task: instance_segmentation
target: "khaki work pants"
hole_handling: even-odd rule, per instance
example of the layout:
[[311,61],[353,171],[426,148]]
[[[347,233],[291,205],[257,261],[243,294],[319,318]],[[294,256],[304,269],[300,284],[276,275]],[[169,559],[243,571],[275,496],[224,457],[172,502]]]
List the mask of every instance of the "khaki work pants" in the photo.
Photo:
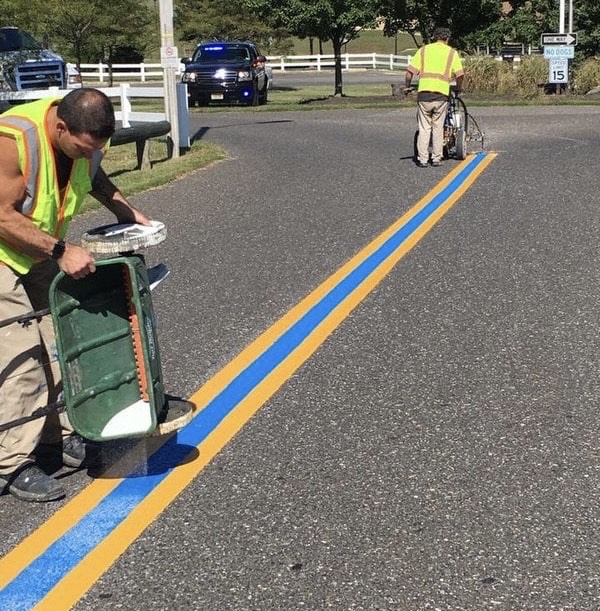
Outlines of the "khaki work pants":
[[[54,331],[51,318],[49,315],[26,323],[13,323],[0,329],[0,424],[29,415],[36,409],[58,400],[61,389],[59,364],[57,358]],[[0,321],[48,307],[49,285],[59,269],[55,261],[45,261],[34,266],[27,275],[19,275],[8,266],[0,264]],[[7,475],[19,467],[34,460],[32,455],[39,442],[56,443],[71,431],[66,416],[53,415],[34,420],[0,433],[0,475]]]
[[418,161],[421,163],[428,163],[429,159],[429,149],[430,139],[432,144],[431,161],[436,162],[441,161],[443,157],[443,128],[448,105],[448,100],[436,100],[432,101],[419,101],[417,113],[418,129],[419,130],[417,144]]

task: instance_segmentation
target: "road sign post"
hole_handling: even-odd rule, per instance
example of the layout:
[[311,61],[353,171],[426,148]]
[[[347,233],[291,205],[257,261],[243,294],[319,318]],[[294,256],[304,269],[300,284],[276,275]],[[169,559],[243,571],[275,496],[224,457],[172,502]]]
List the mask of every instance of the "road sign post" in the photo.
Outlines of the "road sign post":
[[568,83],[569,65],[569,59],[558,58],[560,59],[549,59],[549,83],[562,84]]
[[543,47],[544,57],[549,60],[549,83],[556,83],[556,93],[560,93],[561,89],[561,85],[568,83],[569,75],[569,59],[575,58],[575,45],[577,45],[577,33],[564,33],[564,23],[561,19],[561,31],[557,33],[543,33],[541,36],[541,43]]
[[163,81],[165,93],[165,108],[167,119],[171,125],[171,136],[172,156],[176,159],[180,154],[179,145],[179,132],[178,111],[176,81],[176,74],[178,63],[176,56],[177,54],[177,49],[174,45],[173,24],[173,0],[160,0],[159,9],[161,36],[161,63],[163,66]]

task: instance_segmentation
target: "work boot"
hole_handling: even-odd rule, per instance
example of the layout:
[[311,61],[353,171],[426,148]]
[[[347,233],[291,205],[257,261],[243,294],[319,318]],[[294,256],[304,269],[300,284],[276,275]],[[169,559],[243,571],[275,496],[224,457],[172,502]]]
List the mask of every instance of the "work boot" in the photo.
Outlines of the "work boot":
[[82,468],[98,466],[100,462],[99,447],[85,440],[75,432],[63,439],[62,450],[62,461],[65,466],[76,468]]
[[56,480],[45,473],[37,466],[33,463],[28,463],[9,475],[0,476],[0,486],[18,499],[30,502],[43,502],[59,500],[65,497],[66,493],[62,485]]

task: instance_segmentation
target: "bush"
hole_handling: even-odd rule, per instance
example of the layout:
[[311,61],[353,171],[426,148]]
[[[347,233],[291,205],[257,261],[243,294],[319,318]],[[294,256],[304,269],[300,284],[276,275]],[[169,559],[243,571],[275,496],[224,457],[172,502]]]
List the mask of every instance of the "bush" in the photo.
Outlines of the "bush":
[[542,55],[530,55],[532,56],[522,57],[519,67],[514,70],[517,81],[518,93],[525,98],[537,97],[544,90],[541,86],[546,84],[548,80],[548,62]]
[[573,82],[573,86],[577,94],[585,94],[595,87],[600,85],[600,58],[589,58],[578,65],[574,73]]
[[526,98],[538,96],[541,90],[540,85],[547,81],[548,69],[546,60],[540,56],[530,56],[522,58],[520,64],[515,64],[498,60],[490,56],[473,56],[466,58],[463,62],[465,70],[465,90],[476,93],[495,93],[505,95],[513,95]]
[[492,93],[497,92],[497,88],[499,73],[503,63],[496,60],[490,56],[472,56],[464,59],[463,63],[465,71],[465,75],[464,86],[467,91],[477,93]]

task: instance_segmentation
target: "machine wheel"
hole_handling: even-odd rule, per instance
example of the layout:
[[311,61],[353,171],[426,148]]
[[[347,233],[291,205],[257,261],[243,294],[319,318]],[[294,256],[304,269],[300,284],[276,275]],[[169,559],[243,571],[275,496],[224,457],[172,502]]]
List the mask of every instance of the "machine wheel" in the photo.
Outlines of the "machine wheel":
[[83,246],[92,252],[98,254],[116,254],[134,251],[138,249],[159,244],[166,238],[166,227],[162,222],[152,220],[150,225],[143,225],[132,223],[119,224],[119,223],[102,226],[91,230],[83,234],[81,241]]
[[466,138],[466,132],[464,128],[459,128],[456,133],[455,151],[455,155],[456,159],[460,160],[464,160],[467,155]]

